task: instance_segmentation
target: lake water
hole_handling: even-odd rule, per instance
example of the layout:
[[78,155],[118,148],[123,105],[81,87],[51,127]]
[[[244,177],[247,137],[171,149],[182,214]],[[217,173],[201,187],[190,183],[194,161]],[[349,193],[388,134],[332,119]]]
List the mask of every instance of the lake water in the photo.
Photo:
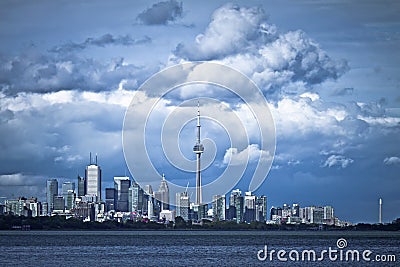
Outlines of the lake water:
[[[281,232],[259,231],[26,231],[0,231],[0,266],[196,266],[348,266],[400,266],[400,232]],[[345,256],[340,261],[340,253],[345,255],[348,250],[359,250],[360,261],[352,260],[345,261]],[[303,261],[301,253],[305,250],[312,250],[316,252],[316,260],[307,260],[307,252]],[[336,248],[336,260],[331,260],[326,252],[321,258],[321,251]],[[372,254],[367,255],[371,261],[365,261],[361,255],[364,250],[370,250]],[[277,254],[277,250],[284,250],[285,254],[281,254],[281,259],[287,259],[286,263],[279,260]],[[299,251],[299,261],[296,260],[296,251],[290,254],[293,260],[288,257],[291,250]],[[268,257],[263,261],[258,258],[257,253],[263,260],[264,254],[266,244]],[[337,245],[338,238],[343,238],[340,249]],[[379,259],[391,260],[391,262],[378,262]],[[270,257],[271,250],[275,250],[271,261]],[[323,258],[322,262],[317,260]]]

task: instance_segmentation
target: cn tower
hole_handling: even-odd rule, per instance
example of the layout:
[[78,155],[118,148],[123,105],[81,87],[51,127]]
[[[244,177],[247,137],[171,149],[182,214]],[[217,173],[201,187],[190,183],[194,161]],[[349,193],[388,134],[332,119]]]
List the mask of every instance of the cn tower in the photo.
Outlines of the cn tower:
[[202,152],[203,154],[204,148],[202,144],[201,145],[200,135],[200,131],[201,127],[200,122],[200,106],[198,101],[197,127],[197,138],[196,143],[193,149],[193,151],[196,155],[196,161],[197,165],[196,170],[196,194],[195,205],[201,205],[202,203],[202,197],[201,178],[201,166],[200,159]]

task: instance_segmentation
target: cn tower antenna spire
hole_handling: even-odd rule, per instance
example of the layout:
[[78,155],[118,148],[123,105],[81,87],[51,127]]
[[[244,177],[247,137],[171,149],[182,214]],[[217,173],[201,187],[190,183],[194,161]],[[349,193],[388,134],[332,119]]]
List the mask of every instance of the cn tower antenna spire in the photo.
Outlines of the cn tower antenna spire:
[[201,138],[200,131],[201,133],[200,116],[200,104],[198,99],[197,124],[197,136],[196,143],[193,149],[193,151],[196,155],[196,197],[195,204],[198,205],[202,204],[201,175],[201,166],[200,159],[202,152],[203,154],[204,149],[203,145],[201,143]]

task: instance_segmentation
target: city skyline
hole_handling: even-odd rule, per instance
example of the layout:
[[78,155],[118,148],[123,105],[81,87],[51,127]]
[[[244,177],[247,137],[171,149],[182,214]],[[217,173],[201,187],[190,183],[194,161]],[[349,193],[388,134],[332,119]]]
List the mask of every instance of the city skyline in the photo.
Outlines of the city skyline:
[[[61,193],[58,193],[58,179],[47,179],[46,188],[47,202],[42,202],[35,197],[20,197],[16,199],[6,199],[4,205],[0,205],[0,215],[24,216],[29,218],[45,216],[63,216],[67,219],[73,217],[86,222],[98,222],[115,221],[120,223],[128,221],[143,222],[153,222],[164,224],[181,220],[194,225],[201,225],[205,222],[224,222],[228,221],[249,224],[253,222],[265,223],[269,225],[316,225],[321,229],[325,227],[342,227],[353,226],[351,222],[341,220],[335,215],[333,206],[325,206],[315,205],[302,207],[299,203],[294,203],[292,208],[288,204],[283,204],[283,208],[274,206],[268,207],[267,197],[263,195],[258,196],[250,192],[243,193],[238,189],[231,190],[229,197],[225,195],[214,195],[211,203],[203,204],[191,203],[187,191],[176,194],[176,206],[172,207],[169,203],[169,195],[168,184],[163,174],[163,179],[160,184],[159,190],[151,193],[152,190],[145,190],[127,176],[121,177],[114,177],[114,188],[105,188],[105,200],[100,199],[96,194],[85,192],[85,196],[76,196],[75,183],[71,181],[63,182]],[[378,223],[382,225],[381,216],[381,209],[382,201],[380,198],[380,214]],[[92,182],[85,180],[85,189]],[[78,184],[81,178],[78,176]]]
[[[387,222],[399,217],[400,152],[396,144],[400,143],[400,81],[397,75],[400,71],[399,4],[395,1],[367,1],[359,3],[338,0],[328,1],[237,1],[233,4],[220,0],[203,3],[170,1],[136,1],[134,6],[126,1],[88,3],[84,4],[43,2],[37,3],[0,2],[0,39],[0,129],[2,153],[0,157],[0,197],[11,199],[20,196],[46,198],[46,180],[56,177],[60,186],[67,181],[74,181],[78,175],[84,177],[89,151],[98,153],[102,179],[101,188],[113,187],[113,177],[127,175],[121,139],[124,115],[136,91],[150,77],[164,68],[186,61],[212,61],[232,67],[248,76],[260,88],[270,108],[276,127],[276,149],[271,171],[255,194],[268,196],[270,206],[289,202],[335,206],[339,217],[354,222],[376,222],[378,217],[378,199],[383,199],[382,221]],[[195,187],[194,173],[181,172],[171,165],[159,145],[161,128],[169,114],[178,114],[177,118],[190,118],[185,127],[172,123],[165,130],[165,140],[178,140],[182,155],[194,164],[196,158],[193,152],[195,121],[193,113],[198,98],[212,98],[220,102],[201,104],[202,114],[229,118],[234,113],[244,124],[230,123],[238,131],[242,125],[251,141],[250,146],[230,147],[229,137],[212,117],[202,119],[202,134],[205,150],[202,156],[202,182],[205,186],[221,174],[228,164],[240,164],[245,154],[249,155],[250,169],[258,158],[269,155],[261,149],[252,117],[244,103],[217,87],[205,86],[182,86],[159,101],[150,117],[148,148],[160,177],[164,172],[169,180],[184,187]],[[246,193],[251,174],[246,173],[235,187]],[[213,145],[215,145],[215,160],[208,164]]]

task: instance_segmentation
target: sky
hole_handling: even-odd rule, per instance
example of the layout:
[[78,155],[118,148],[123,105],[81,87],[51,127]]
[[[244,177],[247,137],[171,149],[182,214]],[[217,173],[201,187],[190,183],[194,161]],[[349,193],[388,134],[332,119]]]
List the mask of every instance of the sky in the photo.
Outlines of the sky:
[[[137,108],[139,118],[147,117],[145,136],[146,155],[134,156],[136,166],[149,159],[160,178],[163,172],[169,182],[192,188],[195,183],[193,169],[197,99],[201,101],[202,123],[202,137],[205,143],[203,182],[209,185],[231,165],[235,166],[245,163],[247,167],[235,188],[247,191],[258,162],[268,158],[264,171],[270,172],[254,194],[268,196],[268,207],[296,203],[302,206],[317,205],[332,205],[339,219],[354,222],[378,222],[378,199],[383,198],[383,221],[388,222],[400,217],[400,64],[400,4],[396,1],[319,0],[217,1],[134,1],[34,1],[0,1],[0,148],[0,201],[21,196],[35,196],[45,201],[45,180],[58,177],[60,183],[84,175],[85,166],[89,163],[89,153],[97,154],[103,177],[103,188],[113,186],[113,176],[128,175],[138,180],[154,174],[130,168],[125,161],[124,151],[136,151],[143,143],[141,138],[133,139],[127,149],[122,142],[125,115],[132,107]],[[150,113],[141,113],[140,103],[154,99],[154,91],[143,92],[142,85],[160,71],[187,62],[211,62],[232,68],[250,79],[260,90],[262,96],[247,103],[218,85],[204,84],[183,85],[160,97]],[[268,106],[264,110],[265,118],[272,114],[276,146],[264,149],[257,120],[251,109],[259,106],[265,100]],[[179,162],[188,164],[185,172]],[[130,122],[140,130],[143,125]],[[243,140],[233,146],[232,140]],[[179,80],[178,75],[169,78]]]

